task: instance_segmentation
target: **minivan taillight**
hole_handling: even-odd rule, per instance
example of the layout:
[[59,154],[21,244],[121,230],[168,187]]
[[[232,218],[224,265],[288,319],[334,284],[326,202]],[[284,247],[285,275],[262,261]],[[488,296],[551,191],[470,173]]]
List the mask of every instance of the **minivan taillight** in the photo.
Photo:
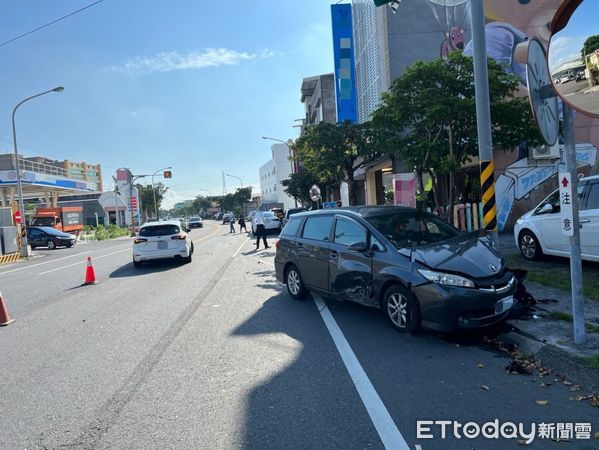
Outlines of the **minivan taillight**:
[[180,235],[172,236],[171,239],[174,240],[185,240],[187,236],[186,234],[178,234]]
[[277,248],[277,250],[280,246],[280,242],[281,242],[279,238],[278,237],[275,241],[275,248]]
[[134,240],[134,244],[137,244],[147,242],[147,239],[141,238],[137,238]]

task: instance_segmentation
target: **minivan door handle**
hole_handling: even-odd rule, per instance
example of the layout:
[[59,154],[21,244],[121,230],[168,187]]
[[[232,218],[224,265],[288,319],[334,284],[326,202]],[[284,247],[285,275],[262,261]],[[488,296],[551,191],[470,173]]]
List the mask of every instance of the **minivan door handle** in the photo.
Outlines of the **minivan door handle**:
[[329,256],[330,254],[330,259],[335,260],[338,258],[338,252],[335,250],[330,250]]
[[303,244],[299,242],[296,242],[295,245],[297,248],[301,249],[303,248]]
[[590,219],[581,219],[583,220],[579,220],[580,225],[581,224],[588,223],[590,222]]

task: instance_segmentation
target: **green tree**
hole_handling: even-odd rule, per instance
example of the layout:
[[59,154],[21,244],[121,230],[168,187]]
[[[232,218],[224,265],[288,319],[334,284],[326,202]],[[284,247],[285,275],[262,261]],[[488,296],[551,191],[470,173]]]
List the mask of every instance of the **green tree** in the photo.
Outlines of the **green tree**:
[[137,184],[136,187],[139,193],[142,210],[145,217],[157,217],[154,205],[154,191],[156,194],[156,203],[159,210],[168,188],[163,184],[159,182],[154,184],[154,190],[151,185],[144,186],[146,185]]
[[355,171],[377,159],[382,153],[378,136],[379,130],[368,123],[358,125],[348,121],[341,124],[334,125],[324,122],[307,128],[305,134],[296,141],[294,147],[296,156],[307,170],[321,183],[327,187],[338,188],[343,181],[347,182],[350,205],[355,205],[357,202],[354,177]]
[[206,210],[211,207],[211,203],[209,199],[201,195],[199,195],[194,199],[193,204],[193,208],[195,212],[199,212],[202,209]]
[[[455,196],[454,187],[454,173],[458,168],[478,155],[476,110],[472,59],[454,51],[446,60],[439,59],[428,62],[418,62],[407,69],[401,77],[394,81],[389,92],[383,94],[382,103],[373,114],[373,126],[379,129],[389,149],[405,162],[408,167],[414,169],[417,177],[418,192],[423,193],[423,176],[426,172],[432,177],[436,205],[449,204],[451,210]],[[494,146],[501,149],[511,149],[525,140],[532,145],[541,144],[541,137],[532,116],[527,98],[514,96],[519,85],[518,78],[505,72],[502,66],[490,58],[489,63],[489,85]],[[439,198],[441,182],[448,182],[447,198]]]
[[583,59],[588,55],[595,51],[595,50],[599,49],[599,35],[592,35],[586,39],[581,50],[581,55]]
[[[309,191],[312,186],[319,183],[319,180],[310,172],[306,168],[302,167],[297,172],[290,175],[288,179],[283,180],[281,183],[283,185],[285,193],[296,200],[301,203],[311,203]],[[323,190],[322,186],[320,190]]]

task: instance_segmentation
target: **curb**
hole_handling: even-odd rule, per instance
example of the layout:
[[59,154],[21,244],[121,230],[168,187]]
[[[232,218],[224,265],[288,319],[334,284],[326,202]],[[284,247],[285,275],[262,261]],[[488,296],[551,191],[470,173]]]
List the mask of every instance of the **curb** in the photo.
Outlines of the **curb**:
[[517,346],[518,350],[530,354],[544,366],[553,370],[555,375],[560,375],[578,384],[588,391],[595,392],[599,392],[599,369],[588,367],[577,357],[555,345],[542,342],[521,332],[510,331],[499,335],[497,339],[501,341],[505,344],[511,344]]

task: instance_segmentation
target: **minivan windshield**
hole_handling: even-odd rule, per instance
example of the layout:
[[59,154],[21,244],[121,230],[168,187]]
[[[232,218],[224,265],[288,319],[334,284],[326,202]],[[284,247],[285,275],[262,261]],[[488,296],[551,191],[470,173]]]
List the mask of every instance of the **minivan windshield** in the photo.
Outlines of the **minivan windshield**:
[[180,229],[177,225],[167,224],[162,225],[155,225],[143,227],[141,229],[139,232],[139,236],[146,237],[152,237],[173,235],[179,233]]
[[376,215],[364,218],[370,223],[393,245],[398,249],[410,247],[414,244],[417,246],[422,246],[441,242],[457,236],[462,232],[442,220],[431,214],[419,211],[407,211],[405,212]]

